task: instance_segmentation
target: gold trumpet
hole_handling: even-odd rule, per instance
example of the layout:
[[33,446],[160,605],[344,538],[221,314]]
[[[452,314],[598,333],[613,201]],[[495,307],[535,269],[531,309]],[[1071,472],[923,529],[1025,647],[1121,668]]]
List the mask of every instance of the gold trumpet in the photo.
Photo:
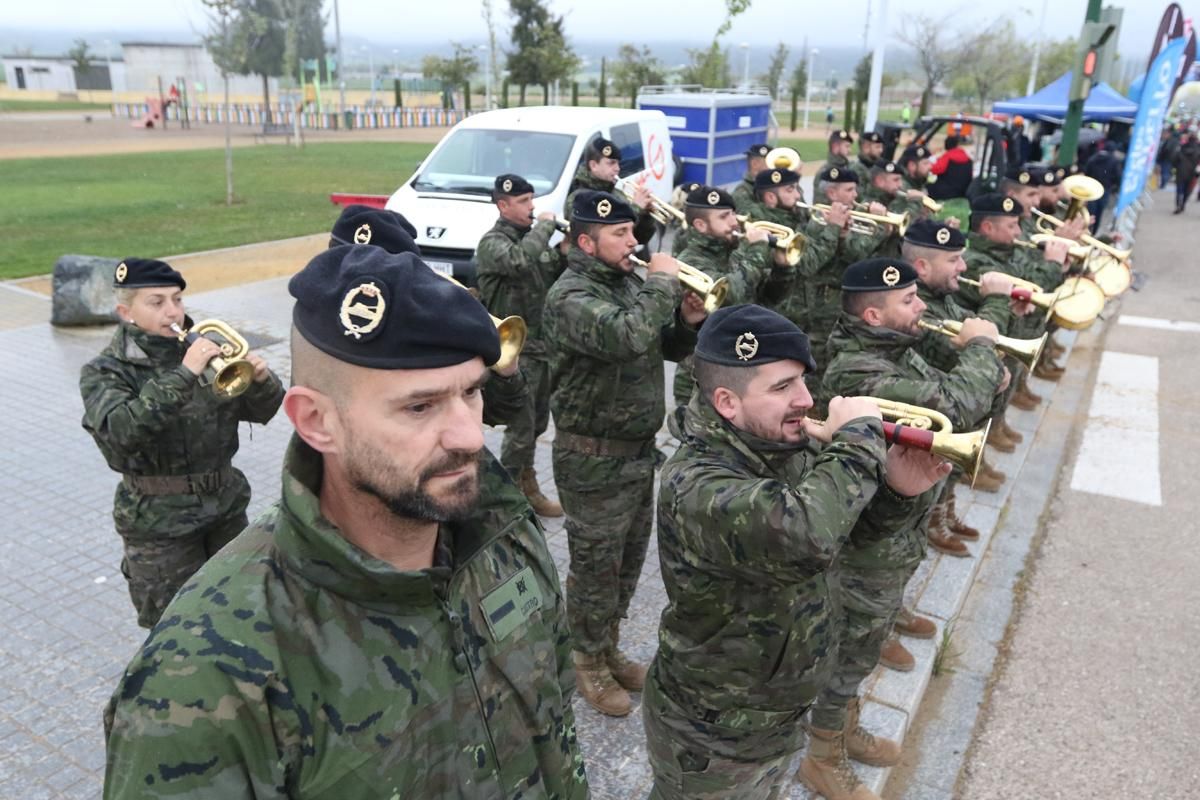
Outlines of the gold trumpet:
[[[501,319],[488,313],[499,335],[501,350],[501,357],[492,367],[493,371],[500,372],[508,370],[519,356],[527,337],[527,327],[525,321],[520,316],[511,316]],[[473,292],[451,276],[439,272],[437,274],[474,296]]]
[[[880,215],[872,214],[854,207],[848,211],[851,218],[850,231],[868,236],[877,234],[881,226],[889,226],[895,228],[899,236],[903,236],[911,222],[911,217],[908,212],[900,213],[887,213]],[[797,206],[809,209],[819,224],[828,224],[824,215],[833,208],[828,204],[811,204],[801,203]]]
[[873,402],[878,405],[885,420],[883,425],[885,438],[888,442],[928,451],[957,466],[967,475],[973,485],[981,464],[990,421],[981,430],[963,433],[954,433],[951,421],[943,414],[935,410],[881,398],[867,396],[862,398]]
[[[852,213],[847,230],[850,234],[872,236],[876,234],[879,229],[877,224],[857,219]],[[814,221],[821,225],[830,225],[825,215],[832,207],[828,204],[819,204],[797,203],[797,207],[805,208],[809,210]]]
[[[781,224],[763,220],[752,220],[746,215],[737,215],[737,219],[748,232],[751,228],[765,231],[768,235],[768,243],[771,247],[783,250],[788,266],[796,266],[801,259],[807,247],[807,238],[800,232]],[[739,233],[734,235],[743,235]]]
[[[1048,339],[1049,333],[1044,333],[1041,337],[1034,339],[1019,339],[1003,336],[998,337],[995,349],[1014,357],[1031,370],[1037,363]],[[954,320],[942,320],[936,323],[921,320],[917,323],[921,329],[941,334],[949,338],[957,336],[962,328],[962,323]]]
[[798,153],[795,149],[787,147],[778,147],[769,151],[764,158],[767,168],[772,169],[782,169],[797,170],[803,163]]
[[215,319],[206,319],[194,324],[190,330],[185,331],[178,325],[173,323],[170,327],[182,341],[190,345],[203,335],[209,333],[218,333],[225,341],[217,342],[221,354],[210,359],[202,374],[203,381],[211,386],[213,391],[220,399],[231,399],[240,395],[250,388],[254,375],[254,366],[244,358],[250,349],[246,339],[225,322]]
[[1075,218],[1085,211],[1086,203],[1102,198],[1105,192],[1102,184],[1096,179],[1083,175],[1074,175],[1063,179],[1062,186],[1070,198],[1066,215],[1068,221]]
[[1092,252],[1090,247],[1067,238],[1045,233],[1031,235],[1029,240],[1018,239],[1013,242],[1014,246],[1030,249],[1043,250],[1046,244],[1053,241],[1060,241],[1068,244],[1068,256],[1071,261],[1084,262]]
[[927,195],[923,195],[921,200],[923,207],[933,214],[937,214],[941,212],[945,204],[937,202]]
[[[1009,296],[1015,300],[1028,302],[1046,312],[1046,319],[1049,317],[1058,298],[1057,292],[1046,292],[1034,283],[1010,276],[1006,276],[1013,286]],[[981,282],[959,275],[958,282],[978,289],[982,288]]]
[[[1128,263],[1133,249],[1121,250],[1094,237],[1084,232],[1081,236],[1081,242],[1091,247],[1106,253],[1111,256],[1119,262]],[[1040,232],[1051,234],[1067,222],[1035,208],[1033,212],[1038,218],[1037,227]]]
[[[723,305],[729,289],[728,279],[724,277],[714,280],[704,272],[683,262],[676,260],[679,270],[678,279],[685,289],[703,298],[706,312],[711,314]],[[630,253],[628,260],[636,266],[649,267],[648,263]]]
[[[645,211],[659,223],[668,228],[673,224],[677,224],[685,228],[688,226],[684,212],[662,201],[651,193],[651,204]],[[622,179],[615,184],[615,192],[632,206],[636,207],[633,192],[627,189],[628,179]]]

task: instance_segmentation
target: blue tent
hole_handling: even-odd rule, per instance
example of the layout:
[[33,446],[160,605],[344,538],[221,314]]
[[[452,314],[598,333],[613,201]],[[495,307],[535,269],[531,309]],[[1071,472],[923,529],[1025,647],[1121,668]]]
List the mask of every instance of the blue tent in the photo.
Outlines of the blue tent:
[[[1029,117],[1048,117],[1058,121],[1066,116],[1072,73],[1068,72],[1056,80],[1029,96],[994,103],[993,112],[1008,114],[1019,114]],[[1107,121],[1117,118],[1132,118],[1136,115],[1138,106],[1104,83],[1095,83],[1084,105],[1083,121]]]

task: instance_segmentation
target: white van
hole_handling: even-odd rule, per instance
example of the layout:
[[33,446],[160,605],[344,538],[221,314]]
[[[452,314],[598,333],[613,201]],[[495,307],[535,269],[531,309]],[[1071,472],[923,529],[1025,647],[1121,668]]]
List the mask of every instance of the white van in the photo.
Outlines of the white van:
[[403,214],[417,229],[417,241],[426,262],[435,269],[452,275],[469,286],[475,283],[474,252],[479,241],[499,216],[491,199],[495,176],[506,173],[520,174],[535,187],[535,213],[550,210],[561,216],[574,174],[581,163],[586,145],[598,135],[610,139],[622,150],[621,177],[644,176],[647,188],[660,199],[669,202],[676,172],[667,120],[662,112],[606,108],[543,106],[496,110],[471,116],[452,128],[406,182],[387,200],[386,208]]

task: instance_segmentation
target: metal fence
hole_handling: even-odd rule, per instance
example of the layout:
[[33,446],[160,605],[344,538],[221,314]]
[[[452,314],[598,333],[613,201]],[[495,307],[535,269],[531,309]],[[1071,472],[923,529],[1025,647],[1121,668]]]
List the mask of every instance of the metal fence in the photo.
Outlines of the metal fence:
[[[470,114],[460,110],[448,110],[438,107],[399,107],[375,108],[351,106],[343,112],[329,111],[300,111],[300,127],[308,129],[366,128],[370,129],[439,127],[452,126]],[[195,123],[224,123],[226,110],[224,104],[190,104],[186,106],[170,105],[163,111],[167,121],[177,121],[184,117]],[[229,104],[230,121],[238,125],[261,126],[267,121],[266,107],[261,104]],[[144,103],[112,103],[112,112],[115,117],[138,119],[150,113],[150,104]],[[273,124],[294,124],[296,111],[291,105],[270,106],[270,119]]]

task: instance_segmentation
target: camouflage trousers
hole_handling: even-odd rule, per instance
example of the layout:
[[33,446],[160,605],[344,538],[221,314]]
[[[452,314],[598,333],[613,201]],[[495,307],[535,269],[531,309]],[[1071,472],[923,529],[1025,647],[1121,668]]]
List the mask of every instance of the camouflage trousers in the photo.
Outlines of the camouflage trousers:
[[652,469],[643,480],[581,491],[564,487],[556,469],[556,480],[560,501],[565,512],[570,560],[565,593],[575,649],[586,654],[604,653],[612,647],[612,630],[628,612],[645,559],[652,528],[654,506]]
[[826,730],[840,730],[845,726],[847,704],[857,695],[860,684],[878,664],[881,648],[888,636],[902,604],[904,589],[915,570],[915,564],[912,568],[868,570],[850,569],[840,565],[831,577],[831,585],[835,586],[842,607],[838,641],[837,665],[830,683],[822,692],[813,707],[811,719],[813,727]]
[[519,366],[528,388],[529,402],[508,421],[503,438],[501,450],[501,463],[515,480],[519,480],[521,473],[533,466],[537,438],[547,430],[550,415],[549,404],[551,380],[551,372],[548,362],[539,359],[522,357]]
[[138,616],[138,626],[148,629],[154,626],[175,594],[206,561],[248,526],[245,510],[250,500],[250,490],[244,476],[235,470],[235,478],[217,494],[148,496],[129,491],[122,483],[118,487],[114,503],[114,520],[116,529],[124,544],[121,570],[126,579],[131,599]]
[[721,757],[712,752],[690,747],[674,734],[662,717],[664,707],[669,705],[651,672],[644,691],[642,717],[646,735],[648,759],[655,779],[649,800],[775,800],[780,797],[792,752],[759,761],[744,761]]

